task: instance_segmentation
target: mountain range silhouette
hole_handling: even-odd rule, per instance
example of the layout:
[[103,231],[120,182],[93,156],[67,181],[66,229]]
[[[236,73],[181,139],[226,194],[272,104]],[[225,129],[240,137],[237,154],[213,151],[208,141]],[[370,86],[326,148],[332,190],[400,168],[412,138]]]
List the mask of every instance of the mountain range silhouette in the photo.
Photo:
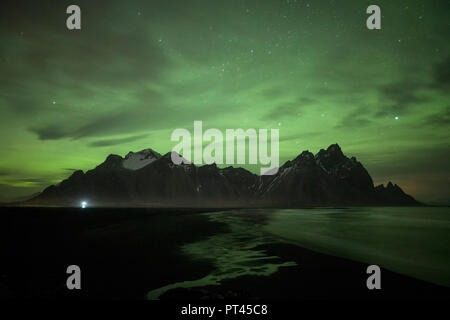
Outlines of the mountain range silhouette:
[[74,172],[68,179],[47,188],[40,194],[25,202],[28,205],[46,205],[79,206],[81,201],[87,201],[90,206],[127,206],[172,207],[212,207],[216,208],[245,207],[273,207],[288,208],[316,206],[401,206],[421,205],[412,197],[404,193],[400,187],[389,182],[386,186],[380,185],[375,187],[372,178],[362,164],[353,157],[349,158],[344,155],[338,144],[332,144],[326,150],[322,149],[315,155],[308,151],[304,151],[294,159],[283,164],[276,174],[259,176],[245,169],[232,167],[220,168],[214,164],[199,166],[192,164],[175,165],[172,161],[170,152],[163,156],[151,149],[146,149],[136,153],[131,152],[124,158],[118,155],[109,155],[106,160],[95,168],[86,172],[79,170]]

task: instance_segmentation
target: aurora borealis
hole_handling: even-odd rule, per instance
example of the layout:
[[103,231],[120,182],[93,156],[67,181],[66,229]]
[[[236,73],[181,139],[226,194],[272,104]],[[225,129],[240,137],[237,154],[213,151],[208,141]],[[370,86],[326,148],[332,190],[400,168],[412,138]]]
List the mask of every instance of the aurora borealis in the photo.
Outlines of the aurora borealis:
[[[449,136],[450,116],[450,1],[347,1],[299,0],[271,1],[223,0],[191,1],[153,0],[148,1],[107,1],[9,2],[2,8],[0,24],[1,50],[0,58],[1,82],[0,111],[2,122],[0,129],[0,201],[8,201],[32,194],[67,177],[76,169],[88,170],[99,164],[111,153],[122,155],[148,147],[165,154],[175,145],[169,138],[174,128],[192,128],[194,120],[202,120],[205,127],[221,128],[276,128],[280,130],[280,164],[305,150],[315,152],[337,142],[347,156],[356,156],[368,170],[377,184],[392,181],[421,201],[448,203],[450,198]],[[69,31],[66,27],[66,7],[70,4],[79,4],[82,14],[82,30]],[[371,4],[379,4],[382,14],[382,30],[368,30],[366,8]]]

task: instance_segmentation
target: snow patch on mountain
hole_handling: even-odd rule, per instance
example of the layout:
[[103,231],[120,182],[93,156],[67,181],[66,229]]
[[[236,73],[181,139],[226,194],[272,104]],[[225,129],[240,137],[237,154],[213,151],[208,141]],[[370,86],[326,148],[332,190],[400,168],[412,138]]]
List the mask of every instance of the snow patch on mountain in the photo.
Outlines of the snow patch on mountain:
[[123,167],[130,170],[137,170],[142,168],[153,162],[158,159],[161,158],[161,155],[151,149],[145,149],[143,150],[135,153],[133,152],[129,152],[125,157],[122,163]]

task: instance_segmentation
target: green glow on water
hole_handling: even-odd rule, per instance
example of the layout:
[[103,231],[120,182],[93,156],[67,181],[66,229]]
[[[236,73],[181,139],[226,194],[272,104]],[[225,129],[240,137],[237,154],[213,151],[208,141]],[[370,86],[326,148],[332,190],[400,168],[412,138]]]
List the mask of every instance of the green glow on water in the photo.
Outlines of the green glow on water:
[[150,291],[147,295],[147,299],[158,299],[163,293],[176,288],[191,288],[212,285],[220,285],[223,280],[231,279],[246,275],[261,276],[269,276],[277,272],[280,267],[289,267],[298,266],[294,261],[282,261],[278,256],[270,256],[258,246],[273,243],[289,243],[318,252],[370,264],[375,264],[381,267],[398,273],[441,285],[450,286],[450,279],[448,245],[450,241],[450,213],[448,208],[436,208],[423,207],[419,208],[340,208],[269,210],[236,210],[205,214],[209,220],[224,223],[228,226],[229,232],[214,235],[205,240],[183,245],[182,252],[190,259],[203,259],[213,262],[215,268],[211,273],[200,279],[175,283]]
[[210,237],[206,240],[192,243],[183,246],[182,251],[191,258],[196,259],[205,259],[209,261],[213,261],[215,268],[212,273],[200,279],[175,283],[153,290],[147,294],[147,299],[154,300],[158,299],[162,294],[172,289],[179,288],[187,288],[200,287],[210,285],[220,285],[221,281],[235,278],[246,275],[259,276],[267,276],[273,274],[281,267],[297,266],[296,262],[280,262],[279,258],[275,256],[269,256],[262,250],[254,249],[257,247],[264,244],[276,241],[274,238],[267,234],[263,229],[263,225],[251,224],[239,218],[240,212],[224,212],[218,213],[208,214],[208,218],[213,221],[227,223],[230,229],[230,232],[215,235]]
[[450,213],[449,208],[431,208],[427,207],[409,208],[387,208],[320,209],[308,210],[303,209],[289,210],[280,210],[273,214],[272,219],[266,227],[267,231],[299,246],[323,253],[371,264],[376,264],[389,270],[430,282],[450,287],[450,257],[448,247],[450,240]]

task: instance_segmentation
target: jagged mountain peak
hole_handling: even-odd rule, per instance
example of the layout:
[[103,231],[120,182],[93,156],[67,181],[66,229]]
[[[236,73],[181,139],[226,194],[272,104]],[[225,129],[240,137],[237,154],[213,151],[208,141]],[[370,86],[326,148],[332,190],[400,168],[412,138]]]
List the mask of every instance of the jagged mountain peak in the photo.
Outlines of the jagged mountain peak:
[[331,144],[326,150],[324,149],[320,149],[320,150],[315,156],[316,159],[331,159],[335,161],[344,159],[347,157],[343,154],[342,150],[338,144]]
[[116,161],[120,159],[121,161],[122,157],[119,155],[113,154],[109,154],[105,160],[105,162],[107,162]]
[[122,162],[123,158],[120,156],[115,154],[112,154],[108,155],[104,162],[95,168],[104,169],[111,169],[122,168]]
[[338,143],[334,143],[336,144],[331,144],[327,149],[328,152],[333,152],[343,154],[341,148]]
[[122,163],[123,167],[127,169],[133,170],[137,170],[142,168],[155,161],[161,158],[161,154],[160,154],[149,148],[150,149],[145,149],[138,152],[134,152],[130,151],[125,157]]
[[81,176],[85,173],[81,170],[75,170],[69,178],[69,179],[73,179]]
[[393,183],[390,180],[385,186],[382,184],[375,187],[377,194],[381,197],[387,202],[391,204],[402,205],[406,205],[417,204],[417,201],[412,197],[404,192],[398,185]]
[[130,151],[125,157],[125,159],[129,159],[129,158],[137,156],[145,159],[151,157],[158,158],[162,157],[160,156],[162,155],[152,149],[148,148],[149,149],[144,149],[140,151],[136,152]]
[[403,190],[396,184],[390,181],[389,180],[385,187],[383,184],[382,184],[376,187],[378,188],[381,188],[389,191],[402,192],[403,194]]
[[300,155],[299,155],[292,161],[291,162],[294,166],[297,165],[303,165],[310,164],[313,162],[314,158],[314,154],[307,150],[303,151],[302,151]]
[[301,158],[307,159],[311,159],[314,158],[313,152],[312,154],[309,150],[306,150],[302,152],[299,156]]

